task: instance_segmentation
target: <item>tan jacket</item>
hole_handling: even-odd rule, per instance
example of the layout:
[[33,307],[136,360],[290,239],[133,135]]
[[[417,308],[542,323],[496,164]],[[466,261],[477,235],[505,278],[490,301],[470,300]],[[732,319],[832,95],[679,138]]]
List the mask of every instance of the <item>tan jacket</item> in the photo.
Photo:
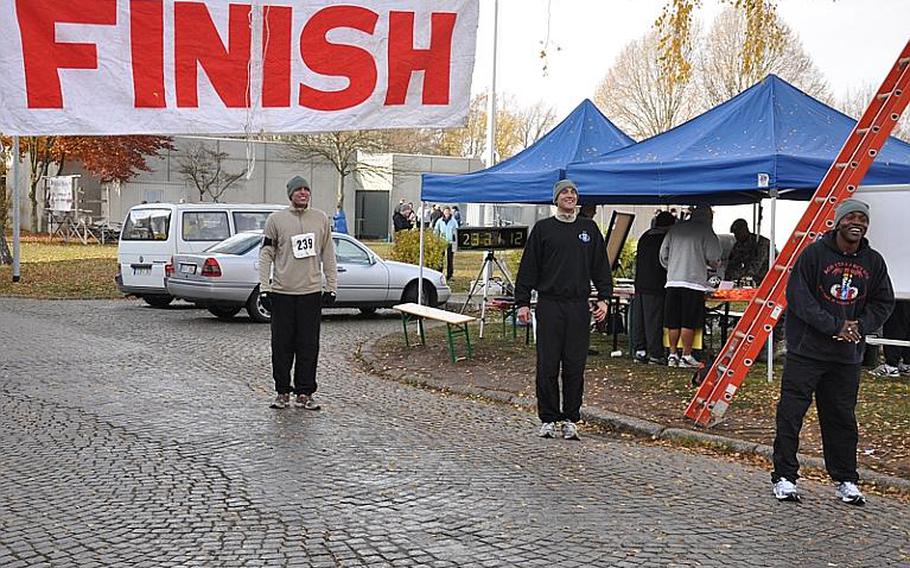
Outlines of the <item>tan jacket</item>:
[[260,291],[294,295],[300,295],[320,292],[324,289],[337,293],[336,259],[330,221],[324,212],[311,208],[297,208],[292,205],[287,209],[272,213],[267,219],[263,234],[264,239],[259,258]]

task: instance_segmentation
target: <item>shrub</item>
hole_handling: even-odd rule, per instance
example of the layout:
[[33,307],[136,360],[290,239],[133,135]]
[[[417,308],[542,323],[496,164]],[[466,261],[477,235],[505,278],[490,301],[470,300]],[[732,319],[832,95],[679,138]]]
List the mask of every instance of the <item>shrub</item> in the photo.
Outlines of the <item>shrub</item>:
[[[391,251],[390,258],[397,261],[415,264],[419,264],[420,244],[420,236],[419,229],[414,229],[396,232],[394,236],[395,241]],[[447,245],[444,238],[426,229],[424,236],[424,266],[439,271],[443,271]]]

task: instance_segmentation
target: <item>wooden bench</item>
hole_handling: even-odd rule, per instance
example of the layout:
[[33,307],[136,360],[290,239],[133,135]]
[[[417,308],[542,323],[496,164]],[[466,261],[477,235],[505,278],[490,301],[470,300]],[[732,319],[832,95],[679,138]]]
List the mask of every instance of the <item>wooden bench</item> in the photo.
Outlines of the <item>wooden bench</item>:
[[426,344],[423,320],[427,319],[446,323],[449,354],[453,364],[458,360],[455,350],[455,337],[464,337],[468,358],[473,357],[473,349],[470,341],[468,324],[478,318],[413,303],[405,303],[392,307],[401,313],[406,345],[411,346],[408,333],[408,324],[412,321],[416,321],[419,333],[421,346]]

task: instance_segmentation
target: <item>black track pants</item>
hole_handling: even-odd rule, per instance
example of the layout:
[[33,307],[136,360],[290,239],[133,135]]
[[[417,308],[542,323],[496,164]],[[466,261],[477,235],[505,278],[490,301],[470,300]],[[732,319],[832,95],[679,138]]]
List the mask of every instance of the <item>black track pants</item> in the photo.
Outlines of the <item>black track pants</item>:
[[[910,338],[910,307],[906,301],[899,301],[895,303],[895,307],[888,320],[884,323],[883,332],[884,337],[891,339],[898,339],[905,340]],[[910,365],[910,348],[891,346],[883,346],[886,364],[894,367],[898,366],[902,359],[905,365]]]
[[772,482],[782,477],[794,482],[798,477],[798,467],[797,454],[799,446],[799,437],[804,417],[811,403],[814,393],[819,418],[826,469],[833,481],[858,481],[856,449],[858,441],[858,431],[855,413],[859,385],[860,365],[810,359],[788,352],[781,381],[781,394],[776,413],[776,436],[774,442]]
[[664,294],[640,293],[633,299],[633,313],[635,333],[634,347],[635,351],[646,351],[648,356],[655,358],[661,358],[665,356],[665,349],[663,343]]
[[291,393],[290,372],[293,363],[294,369],[294,384],[293,393],[298,394],[310,395],[317,391],[316,371],[318,359],[321,316],[321,293],[301,295],[291,295],[272,293],[271,325],[271,340],[273,376],[276,391],[280,394]]
[[[536,307],[537,329],[537,384],[538,414],[541,422],[554,422],[564,420],[579,422],[584,384],[584,372],[589,345],[591,317],[587,301],[560,301],[540,299]],[[560,393],[559,382],[560,368],[562,372],[562,411],[560,407]]]

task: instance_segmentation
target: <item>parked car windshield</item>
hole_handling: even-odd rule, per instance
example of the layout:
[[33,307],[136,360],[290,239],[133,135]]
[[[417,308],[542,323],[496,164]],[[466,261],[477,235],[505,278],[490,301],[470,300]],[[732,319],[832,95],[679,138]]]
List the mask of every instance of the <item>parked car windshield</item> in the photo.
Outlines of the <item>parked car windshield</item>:
[[168,239],[171,216],[171,211],[167,209],[135,209],[130,211],[123,228],[120,240],[155,241],[162,241]]
[[206,249],[206,252],[239,255],[245,254],[255,247],[259,245],[262,237],[260,233],[246,232],[248,233],[239,233]]

